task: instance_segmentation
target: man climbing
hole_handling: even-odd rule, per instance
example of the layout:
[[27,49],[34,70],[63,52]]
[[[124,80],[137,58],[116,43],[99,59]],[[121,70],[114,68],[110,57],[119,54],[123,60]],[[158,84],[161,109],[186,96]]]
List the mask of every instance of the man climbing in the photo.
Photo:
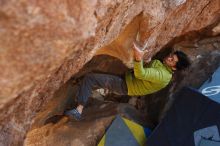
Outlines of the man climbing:
[[83,79],[77,93],[78,106],[71,110],[64,112],[65,115],[76,120],[80,120],[83,109],[87,102],[89,97],[91,94],[93,89],[101,88],[108,89],[109,91],[119,95],[141,96],[153,93],[158,91],[167,86],[172,79],[172,75],[175,70],[182,70],[188,67],[190,64],[189,60],[186,54],[180,51],[178,51],[171,53],[166,57],[164,58],[162,62],[158,60],[153,60],[149,63],[147,67],[143,67],[143,56],[145,52],[140,49],[136,44],[133,48],[134,52],[134,67],[133,72],[127,72],[124,79],[120,77],[113,75],[102,74],[94,73],[86,75]]

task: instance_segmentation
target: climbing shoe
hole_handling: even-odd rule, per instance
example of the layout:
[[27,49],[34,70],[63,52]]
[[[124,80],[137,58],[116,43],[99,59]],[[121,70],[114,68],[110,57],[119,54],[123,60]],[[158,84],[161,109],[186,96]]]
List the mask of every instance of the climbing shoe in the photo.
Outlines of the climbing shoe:
[[72,109],[72,110],[65,111],[64,114],[66,116],[70,118],[71,119],[76,119],[74,120],[80,121],[81,119],[81,115],[76,109]]

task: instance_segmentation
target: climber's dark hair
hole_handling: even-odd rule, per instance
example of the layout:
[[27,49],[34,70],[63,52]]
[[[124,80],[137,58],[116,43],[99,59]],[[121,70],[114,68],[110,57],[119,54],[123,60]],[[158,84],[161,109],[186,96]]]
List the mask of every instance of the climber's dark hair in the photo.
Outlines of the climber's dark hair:
[[190,61],[188,57],[184,52],[180,51],[175,51],[174,54],[177,55],[178,59],[178,63],[177,61],[176,66],[177,70],[182,70],[187,68],[191,65]]

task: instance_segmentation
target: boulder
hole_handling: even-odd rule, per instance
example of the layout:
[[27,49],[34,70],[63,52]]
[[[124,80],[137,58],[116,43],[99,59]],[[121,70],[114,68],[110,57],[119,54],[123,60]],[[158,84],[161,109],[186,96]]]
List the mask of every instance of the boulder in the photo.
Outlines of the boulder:
[[150,50],[145,59],[149,59],[163,48],[182,41],[186,39],[190,40],[219,35],[219,21],[220,1],[218,0],[157,0],[153,1],[149,0],[107,0],[103,1],[95,0],[65,0],[67,1],[59,0],[48,1],[40,0],[23,0],[19,1],[7,0],[0,0],[0,66],[1,70],[0,77],[0,145],[22,145],[26,134],[36,122],[36,117],[39,113],[44,111],[45,107],[52,99],[60,88],[73,76],[77,74],[84,65],[96,55],[109,55],[120,59],[128,68],[132,68],[132,61],[133,57],[132,48],[132,42],[137,39]]

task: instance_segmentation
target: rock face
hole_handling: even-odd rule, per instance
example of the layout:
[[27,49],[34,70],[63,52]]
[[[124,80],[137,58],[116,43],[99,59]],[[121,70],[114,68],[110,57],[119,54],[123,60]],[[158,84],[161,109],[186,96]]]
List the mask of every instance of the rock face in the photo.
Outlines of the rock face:
[[21,145],[23,141],[26,132],[29,128],[36,113],[41,110],[44,104],[53,97],[54,92],[82,67],[86,62],[90,60],[98,48],[113,40],[133,18],[141,12],[142,8],[139,1],[98,1],[94,0],[88,1],[84,0],[80,1],[62,1],[58,0],[54,1],[29,1],[24,0],[19,2],[11,1],[0,1],[1,12],[0,13],[1,18],[0,27],[0,46],[1,50],[0,57],[0,67],[4,70],[0,76],[0,85],[1,89],[0,93],[1,101],[0,107],[1,111],[0,126],[1,131],[0,138],[0,145]]
[[[57,90],[82,68],[84,64],[90,60],[94,55],[105,54],[118,58],[129,67],[132,67],[132,54],[131,47],[134,39],[140,40],[151,51],[146,58],[151,57],[161,49],[167,45],[172,45],[185,39],[192,39],[216,35],[220,33],[219,28],[220,0],[170,0],[166,1],[160,0],[107,0],[103,1],[99,0],[68,0],[64,1],[58,0],[49,1],[37,0],[28,1],[28,0],[17,1],[7,0],[0,0],[0,66],[1,70],[0,77],[0,145],[22,145],[27,131],[37,123],[41,119],[36,118],[37,113],[45,111],[45,107],[54,96]],[[190,49],[187,54],[191,54]]]
[[[132,40],[136,39],[141,41],[143,45],[147,47],[149,51],[149,55],[146,55],[146,59],[153,56],[157,52],[166,45],[177,37],[183,36],[188,34],[192,32],[201,31],[206,28],[211,30],[213,28],[213,33],[218,32],[215,34],[219,34],[218,27],[215,27],[219,21],[219,7],[220,3],[218,0],[214,1],[205,0],[201,1],[193,0],[182,1],[176,0],[165,1],[159,0],[154,1],[143,1],[143,11],[142,15],[138,15],[117,38],[111,44],[104,47],[97,52],[98,53],[108,54],[116,57],[123,60],[127,66],[132,66],[132,52],[127,53],[131,48],[132,44]],[[134,33],[136,29],[138,32]]]

